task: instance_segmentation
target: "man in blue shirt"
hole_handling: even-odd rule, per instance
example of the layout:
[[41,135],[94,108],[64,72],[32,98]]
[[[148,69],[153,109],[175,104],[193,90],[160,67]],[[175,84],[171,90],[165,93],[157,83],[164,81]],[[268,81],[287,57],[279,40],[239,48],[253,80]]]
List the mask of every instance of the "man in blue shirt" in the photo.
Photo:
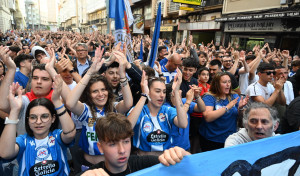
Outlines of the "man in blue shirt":
[[163,75],[166,79],[165,83],[170,83],[174,78],[177,73],[176,70],[179,66],[180,68],[182,64],[182,60],[181,57],[178,53],[174,53],[174,55],[173,53],[167,62],[167,64],[163,66],[161,66],[161,70]]
[[29,55],[25,54],[20,54],[20,55],[16,57],[14,61],[15,61],[16,66],[19,67],[19,71],[18,71],[15,73],[14,82],[18,82],[23,89],[26,88],[27,83],[29,79],[29,75],[31,71],[31,62],[33,59],[33,57]]

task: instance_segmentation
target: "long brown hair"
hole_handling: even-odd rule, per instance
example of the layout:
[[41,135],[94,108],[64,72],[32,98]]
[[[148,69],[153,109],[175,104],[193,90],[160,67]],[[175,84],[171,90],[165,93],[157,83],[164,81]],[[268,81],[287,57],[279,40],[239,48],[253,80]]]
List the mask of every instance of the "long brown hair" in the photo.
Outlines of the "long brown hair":
[[104,76],[97,74],[95,74],[91,76],[91,78],[83,92],[80,98],[80,101],[86,103],[90,108],[91,109],[93,118],[96,118],[96,107],[92,100],[91,95],[90,88],[92,85],[93,84],[100,81],[104,84],[105,87],[108,92],[108,98],[106,104],[104,105],[105,111],[105,113],[109,112],[113,112],[114,108],[113,104],[115,99],[115,97],[112,89],[106,78]]
[[[209,94],[213,96],[218,100],[220,100],[221,95],[222,95],[220,83],[221,79],[221,77],[226,75],[230,77],[228,73],[226,72],[220,72],[216,73],[216,74],[212,80],[211,84],[210,85],[210,91],[206,94]],[[232,91],[232,84],[230,87],[229,93],[230,94],[226,95],[226,97],[230,102],[231,100],[231,95],[235,93],[233,92]]]

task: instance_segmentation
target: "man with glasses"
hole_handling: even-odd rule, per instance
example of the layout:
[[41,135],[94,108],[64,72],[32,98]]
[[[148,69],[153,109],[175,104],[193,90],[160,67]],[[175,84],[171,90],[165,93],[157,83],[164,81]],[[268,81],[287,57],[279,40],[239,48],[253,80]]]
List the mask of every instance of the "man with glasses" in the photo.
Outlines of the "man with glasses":
[[215,57],[216,57],[216,59],[220,61],[221,63],[224,56],[224,53],[222,52],[218,52]]
[[[275,71],[273,65],[268,63],[261,63],[258,68],[257,70],[259,78],[258,82],[253,83],[248,87],[245,94],[250,96],[250,103],[253,102],[262,102],[272,107],[275,102],[276,102],[282,105],[286,105],[286,100],[282,89],[285,81],[285,78],[282,77],[274,79]],[[273,85],[271,84],[273,81]]]
[[93,63],[89,60],[88,55],[88,48],[86,44],[82,43],[78,43],[75,48],[76,48],[76,50],[77,58],[75,60],[77,61],[75,62],[79,75],[82,76],[82,75],[87,68],[89,68],[89,66]]

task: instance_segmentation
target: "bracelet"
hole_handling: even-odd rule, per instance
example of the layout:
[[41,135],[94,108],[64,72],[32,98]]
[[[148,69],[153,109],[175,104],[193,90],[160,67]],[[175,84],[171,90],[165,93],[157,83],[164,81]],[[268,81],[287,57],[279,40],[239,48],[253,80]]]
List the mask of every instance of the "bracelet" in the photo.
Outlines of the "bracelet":
[[196,101],[201,97],[199,96],[197,97],[195,97],[195,101]]
[[63,103],[60,107],[54,109],[56,110],[56,111],[64,107],[64,105]]
[[141,93],[141,96],[143,96],[147,98],[148,97],[147,94],[143,93]]
[[120,81],[120,83],[124,83],[129,80],[125,77],[126,78],[122,78],[126,80],[122,81]]
[[76,129],[76,125],[74,123],[74,127],[71,131],[65,132],[64,131],[62,132],[65,136],[66,135],[72,132]]
[[120,76],[120,80],[123,79],[127,79],[127,77],[123,77],[122,79]]
[[165,76],[163,74],[159,74],[159,77]]
[[128,80],[127,78],[124,82],[120,82],[120,84],[123,88],[124,87],[128,84]]
[[228,112],[229,110],[226,105],[225,107],[225,112]]
[[59,116],[59,117],[63,115],[67,112],[67,111],[66,107],[65,110],[62,112],[56,115]]
[[148,94],[142,93],[141,92],[141,96],[142,96],[146,97],[150,102],[151,100]]
[[17,124],[19,121],[19,119],[15,120],[10,120],[7,116],[5,119],[5,124],[4,122],[5,126],[7,124]]

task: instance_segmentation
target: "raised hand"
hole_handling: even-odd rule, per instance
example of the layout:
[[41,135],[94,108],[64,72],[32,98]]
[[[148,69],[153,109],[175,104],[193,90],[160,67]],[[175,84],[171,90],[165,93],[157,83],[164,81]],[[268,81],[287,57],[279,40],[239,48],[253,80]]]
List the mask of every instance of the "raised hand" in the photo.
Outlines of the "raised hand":
[[162,74],[161,67],[160,63],[157,61],[155,61],[155,65],[158,66],[154,68],[155,70],[158,74]]
[[146,74],[144,70],[143,71],[141,81],[141,87],[142,93],[144,93],[148,95],[149,93],[148,80],[148,76],[146,76]]
[[[10,104],[11,110],[12,111],[14,110],[19,111],[22,107],[22,90],[18,88],[20,87],[18,83],[12,83],[9,88],[10,89],[9,92],[8,99]],[[16,90],[18,94],[18,96],[16,99],[15,96]]]
[[230,101],[228,105],[227,104],[228,108],[229,109],[230,109],[235,106],[238,101],[238,99],[239,97],[236,98]]
[[193,89],[189,89],[189,90],[186,94],[186,103],[189,103],[190,104],[194,98],[194,90]]
[[242,95],[241,98],[239,102],[239,109],[242,109],[246,104],[247,106],[248,101],[250,97],[247,95],[244,99]]
[[58,74],[57,74],[54,79],[53,88],[54,91],[53,92],[51,98],[53,102],[55,101],[59,101],[60,99],[62,89],[63,83],[63,81],[60,75]]
[[8,47],[6,47],[0,46],[0,59],[2,59],[4,63],[7,67],[9,69],[16,69],[16,66],[14,62],[9,55],[10,55],[11,52]]
[[283,50],[281,54],[284,58],[288,58],[289,56],[289,50]]
[[93,63],[88,71],[87,75],[88,74],[91,75],[97,73],[102,66],[104,62],[104,59],[100,58],[96,58],[95,56],[95,59]]
[[176,69],[177,73],[174,79],[173,85],[172,86],[172,90],[175,91],[179,91],[182,80],[182,74],[179,68]]

